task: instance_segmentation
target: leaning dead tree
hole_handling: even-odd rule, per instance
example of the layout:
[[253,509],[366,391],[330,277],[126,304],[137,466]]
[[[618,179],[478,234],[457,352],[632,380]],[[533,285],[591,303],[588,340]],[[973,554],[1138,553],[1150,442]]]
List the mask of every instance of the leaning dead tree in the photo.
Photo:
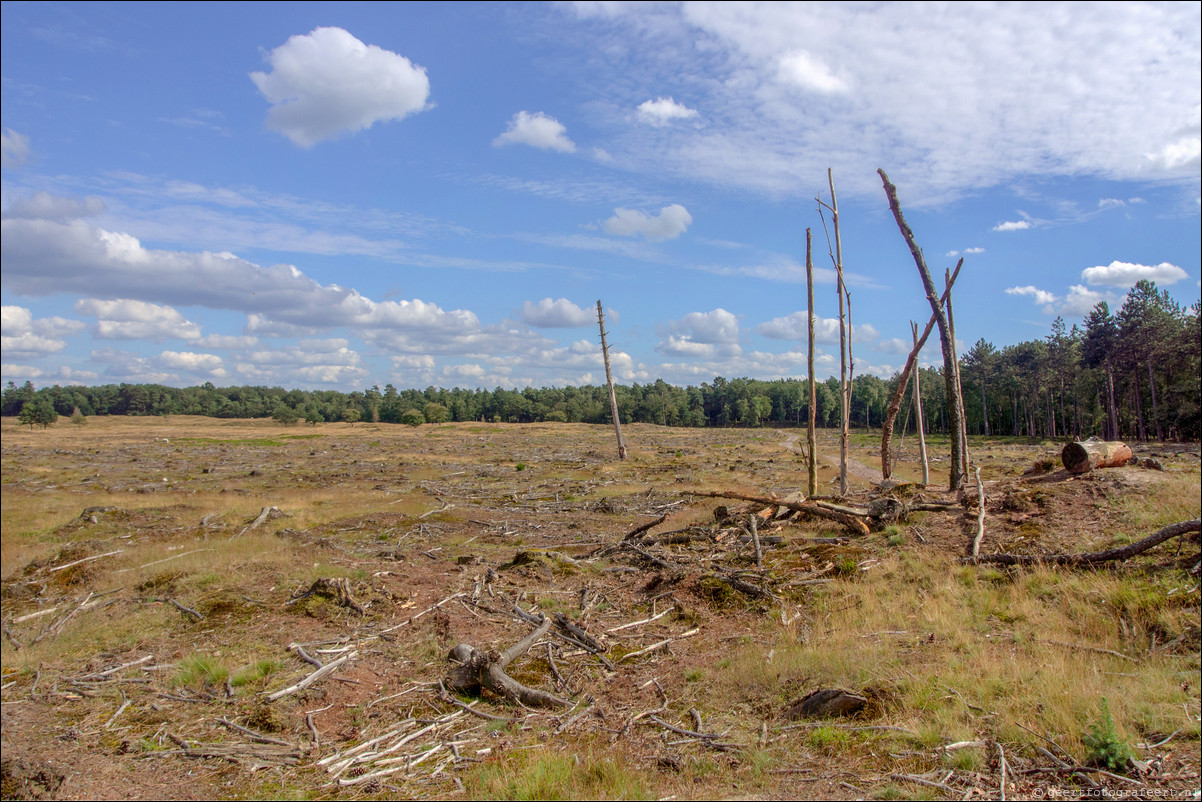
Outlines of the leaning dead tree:
[[[907,381],[912,372],[915,376],[915,392],[918,393],[917,360],[920,352],[937,323],[937,317],[933,314],[920,337],[917,333],[917,325],[912,323],[912,331],[914,338],[914,346],[901,372],[898,385],[886,408],[886,413],[882,428],[882,469],[883,479],[889,479],[892,471],[892,460],[890,456],[890,450],[895,421],[905,392]],[[940,300],[941,305],[955,282],[963,262],[962,258],[950,276],[945,294]],[[929,483],[929,472],[924,439],[921,439],[924,474],[924,485]],[[919,414],[921,422],[921,407],[919,407]]]
[[603,358],[612,417],[615,429],[619,456],[623,461],[626,457],[626,449],[622,435],[618,406],[613,382],[604,322],[604,314],[601,301],[597,300],[597,312]]
[[[840,381],[841,427],[840,452],[840,495],[846,495],[848,491],[847,465],[849,442],[851,398],[851,380],[849,375],[850,357],[850,337],[845,310],[845,300],[850,307],[850,299],[845,286],[844,279],[841,246],[841,236],[837,203],[833,180],[833,171],[828,167],[828,182],[831,194],[831,204],[826,204],[819,198],[814,199],[818,202],[820,215],[824,208],[831,212],[834,232],[834,246],[830,254],[836,272],[839,315],[841,376]],[[830,231],[827,230],[828,249],[830,249]],[[823,222],[825,230],[825,216]]]
[[944,375],[947,393],[947,405],[951,434],[951,468],[949,480],[949,490],[960,491],[966,478],[962,468],[964,460],[962,455],[964,423],[961,413],[963,405],[955,400],[957,394],[956,369],[954,361],[954,345],[946,313],[928,269],[922,252],[916,243],[913,232],[904,219],[895,187],[882,169],[878,169],[892,211],[899,229],[909,248],[916,264],[939,330],[944,360]]
[[809,394],[808,417],[808,469],[809,473],[808,486],[808,493],[811,497],[817,495],[816,410],[815,358],[814,354],[815,336],[815,326],[812,247],[812,229],[806,228],[806,260],[808,327],[808,388]]

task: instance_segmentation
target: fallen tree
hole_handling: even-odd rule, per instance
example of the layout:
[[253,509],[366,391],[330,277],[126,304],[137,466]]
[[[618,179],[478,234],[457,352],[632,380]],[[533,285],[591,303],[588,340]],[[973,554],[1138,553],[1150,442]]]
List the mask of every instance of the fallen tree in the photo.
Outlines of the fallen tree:
[[1055,565],[1086,566],[1115,561],[1124,561],[1168,540],[1193,532],[1202,532],[1202,519],[1195,519],[1168,525],[1146,538],[1123,547],[1098,552],[1073,554],[1029,555],[998,554],[963,558],[961,563],[1007,565]]

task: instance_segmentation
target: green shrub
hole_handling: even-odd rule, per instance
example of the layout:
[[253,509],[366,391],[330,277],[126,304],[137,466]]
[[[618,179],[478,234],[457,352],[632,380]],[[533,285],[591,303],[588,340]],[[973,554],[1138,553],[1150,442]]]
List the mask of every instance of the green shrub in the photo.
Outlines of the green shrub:
[[401,415],[400,419],[403,424],[415,427],[420,426],[426,422],[426,419],[422,412],[416,409],[406,409]]

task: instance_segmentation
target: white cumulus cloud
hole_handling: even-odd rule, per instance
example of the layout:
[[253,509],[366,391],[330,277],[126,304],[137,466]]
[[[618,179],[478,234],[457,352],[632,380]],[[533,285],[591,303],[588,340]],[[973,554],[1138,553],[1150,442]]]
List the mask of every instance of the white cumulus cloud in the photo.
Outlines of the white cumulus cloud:
[[[803,310],[782,317],[778,317],[756,326],[755,330],[757,334],[771,339],[804,341],[808,340],[809,315]],[[834,344],[839,342],[839,318],[826,318],[815,316],[815,343]],[[853,342],[872,342],[879,338],[879,331],[870,324],[853,325]]]
[[1154,281],[1160,284],[1173,284],[1188,277],[1186,271],[1175,265],[1165,262],[1153,266],[1119,261],[1113,261],[1109,265],[1086,268],[1081,275],[1083,281],[1091,285],[1105,285],[1127,287],[1143,279]]
[[578,306],[565,298],[553,300],[548,297],[536,303],[528,301],[523,304],[520,315],[522,321],[531,326],[541,328],[572,328],[590,325],[596,322],[595,312]]
[[1031,225],[1030,221],[1026,220],[1020,220],[1018,221],[1004,221],[994,226],[992,230],[998,232],[1006,232],[1030,229]]
[[34,359],[63,350],[66,346],[65,337],[75,334],[85,326],[82,322],[56,317],[35,319],[29,309],[13,305],[4,305],[0,310],[0,350],[10,359]]
[[695,110],[677,102],[671,97],[660,97],[654,100],[645,101],[637,107],[637,116],[640,121],[655,127],[665,127],[676,121],[699,117],[699,113]]
[[640,235],[650,240],[657,241],[676,238],[685,232],[693,219],[685,207],[679,204],[672,204],[661,209],[658,214],[650,215],[642,211],[620,208],[614,208],[614,216],[604,221],[603,226],[606,233],[619,236],[633,236]]
[[158,341],[165,339],[197,340],[201,335],[200,326],[188,320],[174,308],[138,300],[122,299],[114,300],[82,299],[75,304],[76,311],[82,315],[93,316],[98,318],[96,336],[102,339],[147,339]]
[[1012,287],[1005,290],[1007,294],[1019,296],[1031,296],[1036,304],[1044,305],[1053,304],[1057,301],[1057,296],[1050,292],[1037,288],[1032,285],[1028,285],[1020,287]]
[[570,153],[576,151],[576,145],[568,138],[565,126],[555,119],[541,112],[531,113],[523,110],[516,113],[510,121],[507,130],[493,140],[493,146],[502,146],[514,144],[523,144],[542,149],[547,149]]
[[225,378],[228,374],[220,357],[212,354],[189,352],[163,351],[158,358],[158,362],[162,367],[215,378]]
[[401,119],[426,108],[430,87],[425,70],[398,54],[373,45],[367,45],[340,27],[318,27],[308,34],[293,36],[265,56],[272,72],[254,72],[249,76],[271,106],[267,118],[268,127],[286,135],[297,146],[306,148],[339,135],[368,128],[376,122]]

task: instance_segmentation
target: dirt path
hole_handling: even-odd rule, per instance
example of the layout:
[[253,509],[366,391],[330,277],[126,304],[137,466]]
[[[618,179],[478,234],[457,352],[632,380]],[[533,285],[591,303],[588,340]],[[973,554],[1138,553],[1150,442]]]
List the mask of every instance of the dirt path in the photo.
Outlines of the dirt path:
[[[847,461],[847,467],[849,475],[874,483],[879,481],[878,472],[860,461],[850,457]],[[785,440],[781,442],[781,447],[794,453],[804,454],[804,450],[800,445],[800,435],[788,435]],[[839,459],[819,452],[818,459],[820,463],[837,467],[839,466]]]

